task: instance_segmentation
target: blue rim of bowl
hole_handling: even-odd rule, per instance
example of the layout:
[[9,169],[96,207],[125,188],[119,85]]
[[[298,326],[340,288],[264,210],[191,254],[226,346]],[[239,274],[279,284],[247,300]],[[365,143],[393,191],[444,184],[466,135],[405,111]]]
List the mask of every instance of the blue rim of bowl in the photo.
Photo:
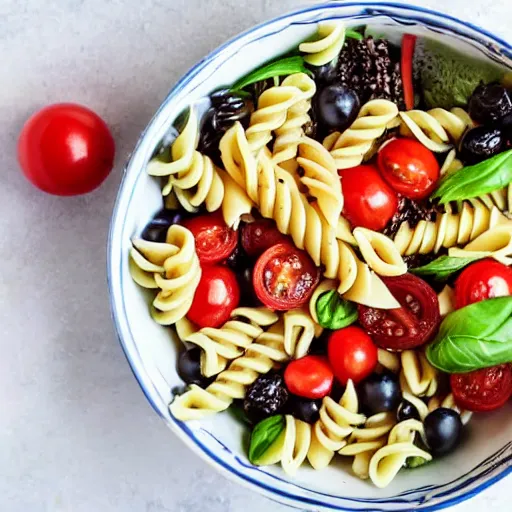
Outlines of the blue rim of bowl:
[[[256,490],[263,491],[266,496],[292,506],[318,506],[328,509],[352,511],[363,510],[359,508],[342,507],[284,491],[263,483],[240,472],[227,464],[194,436],[190,428],[183,423],[172,419],[172,426],[167,418],[162,414],[150,391],[158,395],[158,392],[147,375],[140,356],[133,342],[134,352],[127,347],[118,315],[119,306],[113,288],[113,266],[119,267],[114,260],[122,258],[122,254],[114,255],[112,248],[116,237],[121,199],[128,193],[125,186],[128,175],[127,171],[144,139],[163,109],[181,89],[227,48],[233,44],[268,26],[298,15],[326,11],[331,9],[360,7],[369,16],[375,14],[393,17],[397,15],[381,9],[399,9],[406,12],[408,20],[422,23],[426,21],[412,15],[426,15],[435,17],[427,20],[430,27],[442,28],[466,38],[470,37],[461,29],[469,29],[492,41],[512,57],[512,46],[502,39],[475,25],[427,8],[411,6],[398,2],[383,2],[361,1],[359,2],[332,2],[298,10],[262,23],[231,39],[212,52],[189,70],[177,83],[169,93],[141,135],[126,167],[115,204],[108,238],[107,267],[107,278],[110,294],[111,313],[119,341],[134,375],[147,399],[153,408],[187,445],[217,467],[224,474]],[[479,493],[512,472],[512,455],[499,462],[504,471],[485,479],[486,473],[494,472],[494,467],[464,481],[454,489],[450,488],[446,493],[442,493],[439,497],[459,491],[478,480],[483,479],[478,485],[461,494],[433,504],[424,506],[422,499],[412,501],[404,500],[404,496],[417,492],[432,491],[437,486],[428,486],[407,491],[389,499],[366,499],[335,496],[308,490],[312,494],[359,504],[383,505],[402,504],[406,502],[425,511],[439,510],[459,503]],[[120,295],[122,315],[127,319],[122,292]],[[347,18],[354,19],[354,15],[337,13],[336,18],[340,19]],[[224,450],[229,449],[209,432],[203,431],[214,438]],[[378,512],[389,508],[367,508],[365,510]],[[127,335],[133,340],[129,324],[126,320]],[[480,467],[480,465],[457,479],[460,480]],[[124,232],[124,223],[119,228],[119,234]],[[440,24],[440,21],[449,22],[449,25]],[[138,169],[138,176],[142,173],[144,169]],[[491,459],[501,452],[497,452],[487,460]],[[461,31],[456,30],[457,25]]]

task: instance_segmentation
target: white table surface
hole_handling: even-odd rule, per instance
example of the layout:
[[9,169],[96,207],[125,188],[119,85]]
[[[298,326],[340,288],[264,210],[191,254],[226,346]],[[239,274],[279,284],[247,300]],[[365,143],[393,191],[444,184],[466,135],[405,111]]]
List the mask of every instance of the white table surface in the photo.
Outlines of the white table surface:
[[[288,510],[248,491],[222,477],[179,442],[150,408],[132,375],[112,329],[108,300],[105,271],[106,235],[123,164],[139,134],[176,80],[195,62],[231,36],[248,27],[304,3],[293,0],[0,0],[0,122],[0,253],[0,512],[42,512],[65,511],[226,512],[271,510],[281,512]],[[85,197],[61,198],[44,195],[29,185],[19,172],[14,153],[17,136],[26,116],[45,104],[69,100],[90,106],[102,116],[112,128],[117,144],[116,168],[101,189]],[[480,24],[511,40],[512,5],[509,0],[409,0],[413,3],[437,7]],[[454,511],[510,510],[510,476]]]

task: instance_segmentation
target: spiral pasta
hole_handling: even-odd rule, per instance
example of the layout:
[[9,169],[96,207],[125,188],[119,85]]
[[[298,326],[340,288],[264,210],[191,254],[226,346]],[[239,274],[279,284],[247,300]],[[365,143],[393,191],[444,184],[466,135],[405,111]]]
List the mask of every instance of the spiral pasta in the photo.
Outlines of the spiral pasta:
[[445,152],[451,150],[452,144],[458,144],[463,135],[467,129],[474,126],[468,114],[462,108],[454,108],[450,111],[440,108],[435,108],[426,112],[421,110],[412,110],[405,112],[400,112],[400,117],[402,122],[400,130],[403,135],[412,135],[425,146],[432,151],[437,152]]
[[370,460],[376,451],[387,444],[387,435],[396,423],[395,415],[389,412],[385,413],[379,413],[368,418],[363,427],[356,428],[349,437],[347,444],[340,449],[338,453],[344,456],[353,456],[352,469],[355,475],[362,479],[368,479]]
[[261,151],[257,162],[253,156],[241,125],[237,123],[227,131],[220,143],[222,160],[228,173],[238,185],[246,190],[248,196],[258,208],[263,217],[275,219],[278,230],[282,233],[290,235],[295,245],[300,249],[305,249],[317,266],[324,265],[324,276],[339,280],[338,292],[347,294],[349,299],[369,306],[387,309],[400,307],[380,278],[365,264],[359,261],[352,248],[346,243],[337,239],[335,227],[330,226],[317,205],[309,203],[305,195],[300,192],[294,177],[273,163],[267,151]]
[[312,431],[311,444],[309,448],[307,458],[314,469],[321,469],[327,466],[330,462],[335,452],[339,451],[346,443],[346,439],[353,431],[356,426],[364,424],[366,419],[364,415],[358,413],[358,398],[352,381],[349,380],[345,391],[339,403],[336,403],[331,397],[324,397],[320,411],[320,417],[314,425]]
[[373,483],[379,488],[383,488],[389,485],[404,465],[408,457],[418,456],[423,458],[427,461],[431,461],[432,457],[429,453],[417,447],[414,443],[414,438],[417,432],[424,436],[423,424],[419,421],[414,419],[409,419],[397,424],[391,431],[388,438],[388,444],[378,449],[373,455],[370,460],[368,471],[369,476]]
[[335,281],[330,279],[324,279],[315,289],[309,301],[309,313],[313,321],[317,324],[319,323],[316,307],[318,300],[320,296],[329,291],[336,290],[337,286]]
[[407,265],[403,260],[396,246],[390,238],[383,234],[361,227],[354,228],[353,234],[356,240],[364,260],[370,268],[380,275],[387,276],[396,276],[405,274],[407,271]]
[[342,211],[344,202],[339,178],[334,160],[328,151],[318,142],[308,137],[303,137],[300,142],[298,147],[299,155],[297,162],[302,169],[304,174],[300,179],[301,183],[307,188],[309,195],[316,199],[319,209],[322,213],[330,226],[336,227]]
[[446,285],[443,289],[438,295],[439,308],[441,317],[443,317],[455,310],[455,292],[450,286]]
[[314,320],[306,308],[301,308],[287,311],[283,314],[284,326],[284,345],[286,353],[292,358],[298,359],[304,357],[308,352],[313,339],[321,334],[322,329]]
[[446,212],[437,214],[436,221],[420,221],[415,228],[411,228],[407,221],[401,224],[394,238],[394,242],[401,255],[424,254],[432,252],[438,252],[442,247],[449,248],[467,243],[493,227],[507,223],[508,219],[495,207],[489,210],[482,202],[475,200],[462,203],[461,211],[454,213],[448,204]]
[[162,194],[167,197],[172,191],[174,196],[184,209],[190,212],[195,212],[200,205],[204,204],[209,212],[217,210],[221,205],[224,195],[224,185],[217,169],[210,158],[196,151],[199,126],[195,111],[191,108],[188,120],[183,130],[171,146],[171,163],[166,163],[154,157],[147,166],[147,172],[153,176],[168,176],[168,182],[162,190]]
[[197,419],[226,410],[235,399],[243,399],[248,388],[260,375],[268,373],[272,369],[289,360],[289,358],[284,349],[284,328],[282,322],[278,322],[260,335],[246,350],[244,354],[230,363],[226,370],[218,374],[214,382],[204,389],[196,385],[191,385],[189,390],[182,395],[175,398],[169,407],[171,413],[178,419],[183,421]]
[[459,170],[463,168],[462,162],[456,157],[457,153],[456,149],[451,149],[447,155],[440,170],[440,175],[442,176],[450,174]]
[[305,91],[302,99],[298,101],[288,109],[285,122],[279,128],[275,129],[275,140],[273,146],[273,161],[276,163],[282,163],[294,159],[297,155],[297,151],[298,145],[304,135],[304,126],[312,120],[308,113],[311,107],[311,99],[316,91],[316,87],[312,87],[306,74],[296,74],[288,77],[282,82],[281,87],[293,86]]
[[350,127],[342,133],[335,132],[327,136],[324,140],[323,144],[331,153],[334,158],[337,169],[342,169],[354,167],[362,163],[365,157],[372,149],[377,141],[389,127],[391,127],[397,118],[399,112],[397,107],[393,102],[382,99],[371,100],[363,105],[359,113],[358,117]]
[[303,59],[308,63],[315,66],[321,66],[334,60],[339,54],[345,42],[345,27],[340,23],[323,23],[318,25],[317,34],[317,40],[302,43],[298,46],[300,51],[307,54]]
[[156,322],[163,325],[171,325],[184,317],[188,312],[192,303],[196,289],[201,277],[201,270],[195,247],[194,237],[190,231],[184,227],[177,225],[172,225],[168,230],[165,244],[154,243],[143,240],[134,240],[132,249],[130,253],[130,272],[135,282],[146,288],[160,289],[152,304],[151,315]]
[[410,393],[416,396],[424,396],[431,397],[437,392],[438,384],[437,372],[428,361],[424,353],[417,350],[405,350],[400,353],[402,371],[401,369],[400,380],[402,391]]
[[294,475],[299,467],[302,465],[306,458],[311,442],[311,427],[309,424],[297,419],[290,415],[285,415],[285,434],[283,447],[280,456],[281,464],[284,471],[290,475]]
[[218,374],[226,368],[228,362],[241,356],[251,343],[263,333],[263,328],[275,323],[280,319],[277,314],[265,308],[256,308],[238,307],[231,314],[231,318],[220,328],[205,327],[186,336],[183,341],[193,343],[202,349],[201,358],[201,372],[206,378]]
[[258,107],[251,115],[250,124],[247,130],[247,138],[251,151],[257,153],[267,145],[272,140],[272,132],[283,127],[287,119],[289,110],[303,100],[307,100],[313,96],[316,90],[315,82],[305,74],[295,74],[290,76],[285,80],[295,85],[282,85],[273,87],[264,91],[260,96],[258,102]]

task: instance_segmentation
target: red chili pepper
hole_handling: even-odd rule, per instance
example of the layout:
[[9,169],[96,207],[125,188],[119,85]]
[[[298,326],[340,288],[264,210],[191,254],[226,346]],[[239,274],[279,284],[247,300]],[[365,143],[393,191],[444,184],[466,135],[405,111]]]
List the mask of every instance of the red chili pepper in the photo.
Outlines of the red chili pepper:
[[410,110],[414,108],[413,70],[413,60],[416,41],[417,37],[415,35],[405,34],[402,39],[401,58],[401,73],[404,92],[404,97],[406,109]]

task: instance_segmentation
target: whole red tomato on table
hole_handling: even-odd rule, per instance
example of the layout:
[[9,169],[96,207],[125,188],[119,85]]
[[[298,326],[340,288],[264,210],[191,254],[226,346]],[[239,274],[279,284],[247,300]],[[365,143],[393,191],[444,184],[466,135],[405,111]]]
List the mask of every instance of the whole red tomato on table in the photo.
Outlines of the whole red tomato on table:
[[63,103],[48,106],[35,113],[24,125],[18,141],[18,160],[27,179],[38,188],[50,194],[68,196],[87,193],[98,187],[105,179],[113,168],[115,149],[114,140],[105,122],[90,109],[76,104]]

